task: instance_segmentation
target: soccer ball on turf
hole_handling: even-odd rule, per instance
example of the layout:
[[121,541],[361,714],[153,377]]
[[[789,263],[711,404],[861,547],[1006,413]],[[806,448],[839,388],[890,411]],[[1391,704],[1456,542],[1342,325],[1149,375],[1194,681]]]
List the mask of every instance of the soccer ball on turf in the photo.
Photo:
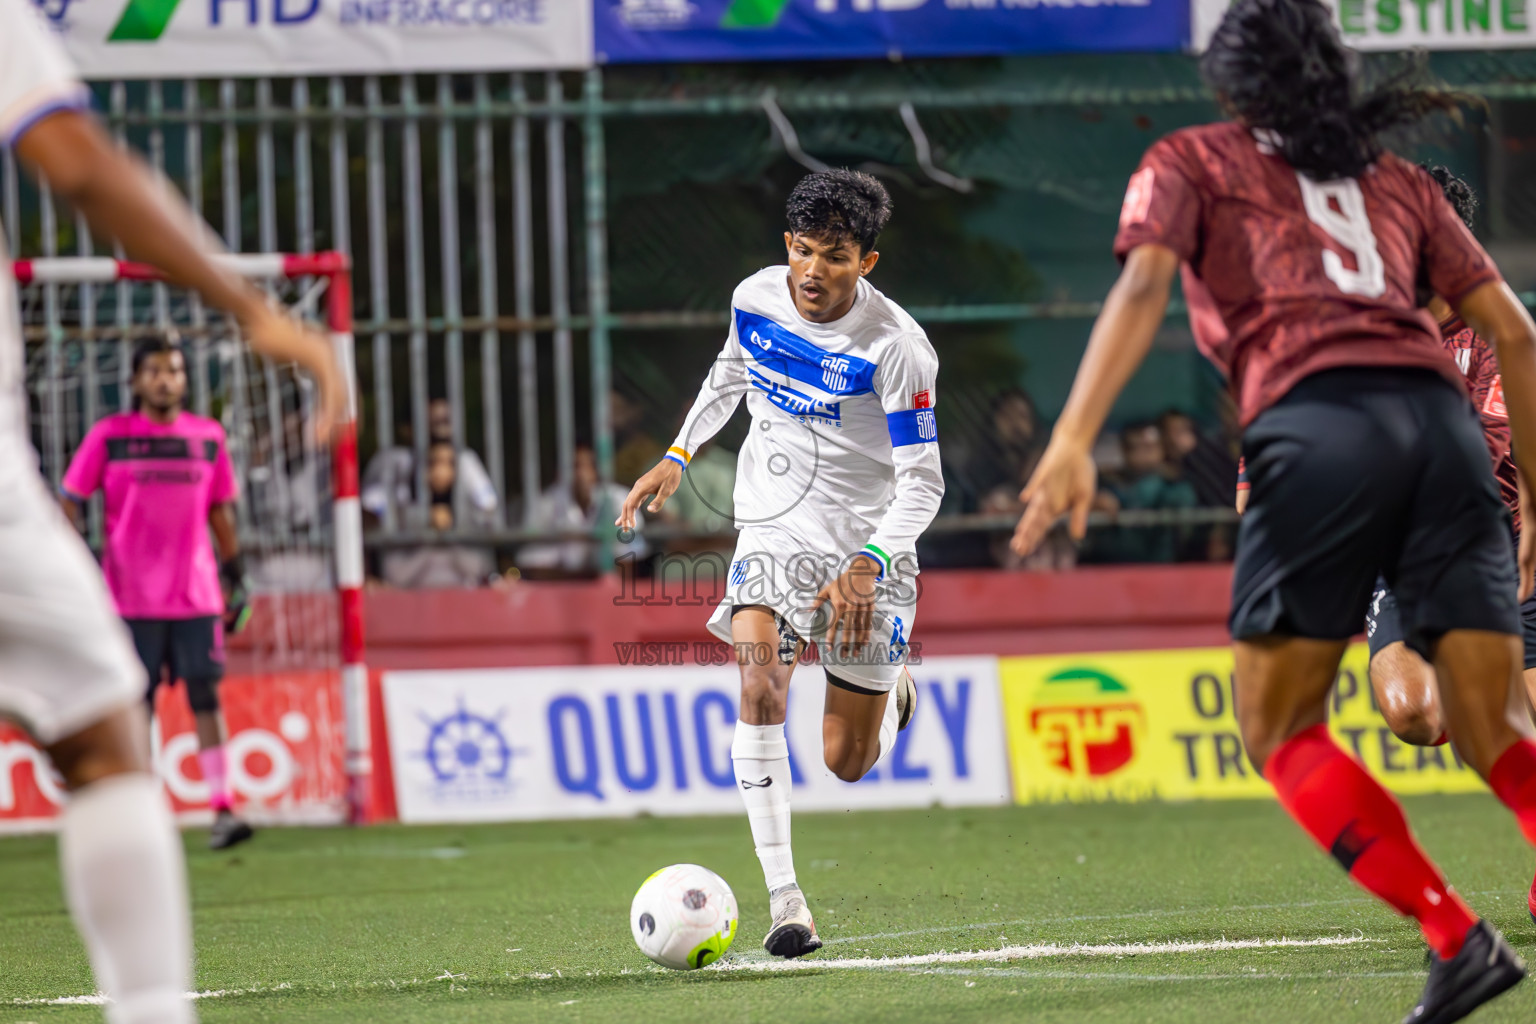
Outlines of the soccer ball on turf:
[[656,963],[672,969],[691,970],[703,967],[724,955],[734,939],[738,921],[736,900],[730,887],[719,875],[699,865],[678,864],[659,870],[646,879],[634,897],[630,917],[633,938],[641,952]]

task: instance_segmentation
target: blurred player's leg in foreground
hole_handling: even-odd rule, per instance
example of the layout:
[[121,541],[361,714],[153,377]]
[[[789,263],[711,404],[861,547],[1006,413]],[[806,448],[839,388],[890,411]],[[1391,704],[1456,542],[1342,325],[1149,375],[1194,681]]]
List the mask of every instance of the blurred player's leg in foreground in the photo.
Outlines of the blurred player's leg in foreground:
[[195,1020],[186,996],[191,970],[190,927],[182,846],[158,779],[151,773],[146,723],[142,709],[145,677],[121,620],[116,616],[94,559],[46,495],[18,435],[0,439],[0,456],[13,467],[0,482],[7,517],[0,525],[0,712],[21,722],[47,751],[72,794],[62,816],[59,844],[63,883],[69,908],[86,947],[99,988],[110,998],[107,1018],[115,1024],[162,1024]]
[[[0,509],[0,713],[21,722],[54,759],[72,792],[60,835],[62,875],[69,905],[86,946],[98,984],[111,999],[107,1013],[112,1024],[182,1024],[196,1018],[185,996],[190,978],[190,925],[182,848],[158,782],[149,772],[142,709],[146,678],[107,594],[100,569],[44,489],[25,433],[24,350],[6,253],[0,247]],[[87,220],[99,239],[120,241],[130,257],[157,265],[173,283],[197,289],[206,301],[235,315],[251,348],[274,359],[294,361],[314,376],[320,398],[319,433],[346,412],[345,385],[326,340],[272,307],[264,295],[212,259],[216,246],[204,224],[89,114],[90,98],[33,5],[21,0],[0,0],[0,136],[23,165]]]
[[113,1000],[106,1013],[111,1024],[164,1024],[196,1020],[186,994],[191,980],[191,933],[182,845],[158,780],[149,770],[147,726],[135,703],[46,748],[70,790],[59,835],[61,869],[68,906],[85,945],[99,988]]

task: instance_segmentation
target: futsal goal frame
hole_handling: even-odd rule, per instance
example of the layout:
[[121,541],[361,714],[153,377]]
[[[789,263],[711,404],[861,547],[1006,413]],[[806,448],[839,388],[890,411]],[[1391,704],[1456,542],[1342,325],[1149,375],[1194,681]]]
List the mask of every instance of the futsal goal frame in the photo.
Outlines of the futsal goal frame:
[[[346,387],[346,416],[334,431],[330,446],[331,455],[335,574],[339,610],[340,674],[343,702],[348,822],[364,824],[374,819],[372,794],[373,767],[370,726],[370,699],[363,600],[364,562],[356,420],[358,404],[352,302],[351,261],[346,253],[330,251],[311,254],[268,253],[220,255],[216,262],[252,282],[304,279],[324,280],[324,320]],[[105,285],[123,282],[166,282],[165,274],[150,265],[105,257],[50,257],[14,260],[11,271],[18,286],[51,285]]]

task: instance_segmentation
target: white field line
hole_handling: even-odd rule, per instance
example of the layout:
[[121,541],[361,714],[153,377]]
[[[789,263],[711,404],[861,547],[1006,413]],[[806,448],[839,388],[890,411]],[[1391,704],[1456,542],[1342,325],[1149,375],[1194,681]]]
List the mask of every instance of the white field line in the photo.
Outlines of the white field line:
[[1137,982],[1190,982],[1272,980],[1291,981],[1314,980],[1347,980],[1361,978],[1424,978],[1428,971],[1333,972],[1301,972],[1297,973],[1248,971],[1236,973],[1180,974],[1148,974],[1117,972],[1081,972],[1016,968],[973,968],[931,967],[927,968],[892,968],[890,973],[987,978],[1013,978],[1055,980],[1083,980]]
[[1152,919],[1210,913],[1230,913],[1358,904],[1362,906],[1369,906],[1371,901],[1367,898],[1218,907],[1160,908],[1141,911],[1083,915],[1061,915],[1044,918],[1027,918],[980,922],[834,937],[823,940],[826,946],[973,930],[1101,921]]
[[[852,943],[986,929],[1103,921],[1156,919],[1212,913],[1222,914],[1339,906],[1372,907],[1380,904],[1371,897],[1363,894],[1358,897],[1327,900],[1242,905],[1165,908],[1107,914],[1063,915],[1041,918],[1026,918],[968,923],[824,938],[825,947]],[[1524,896],[1525,890],[1485,890],[1459,893],[1466,899],[1486,897],[1501,898],[1505,895]]]
[[887,957],[814,959],[779,961],[721,961],[706,970],[765,972],[813,970],[885,969],[982,962],[1004,962],[1060,957],[1117,957],[1302,947],[1337,947],[1377,941],[1356,936],[1326,936],[1310,939],[1259,939],[1097,944],[1068,944],[1050,943],[1005,946],[997,949],[957,952],[945,952]]
[[[1309,939],[1255,939],[1085,945],[1052,943],[1008,946],[998,949],[963,952],[943,952],[895,957],[775,961],[727,961],[714,964],[705,971],[726,972],[782,972],[828,970],[890,970],[914,973],[1029,977],[1124,981],[1193,981],[1263,979],[1380,977],[1411,976],[1418,972],[1291,974],[1244,973],[1236,974],[1183,975],[1106,974],[1061,971],[969,970],[946,967],[952,964],[1001,962],[1062,957],[1118,957],[1263,949],[1336,947],[1384,941],[1355,936],[1326,936]],[[104,1005],[109,1001],[101,993],[51,998],[16,998],[0,1005],[19,1007]],[[297,990],[298,986],[284,984],[188,992],[188,1000],[208,1000]],[[419,978],[404,982],[391,981],[366,983],[368,988],[406,988],[423,984]],[[536,973],[510,977],[514,980],[545,980],[556,975]],[[473,981],[446,971],[433,981]]]

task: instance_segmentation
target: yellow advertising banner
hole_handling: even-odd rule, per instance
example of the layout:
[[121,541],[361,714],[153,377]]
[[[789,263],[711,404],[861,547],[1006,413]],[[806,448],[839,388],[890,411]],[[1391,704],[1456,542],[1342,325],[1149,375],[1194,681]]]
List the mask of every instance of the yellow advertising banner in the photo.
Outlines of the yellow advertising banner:
[[[1015,799],[1021,803],[1077,801],[1266,797],[1272,792],[1245,757],[1232,706],[1232,653],[1226,648],[1213,648],[1009,658],[999,660]],[[1462,764],[1451,747],[1412,747],[1395,738],[1376,708],[1367,677],[1368,649],[1361,643],[1348,649],[1330,700],[1330,728],[1336,739],[1390,789],[1404,794],[1477,791],[1485,788],[1474,772]]]

